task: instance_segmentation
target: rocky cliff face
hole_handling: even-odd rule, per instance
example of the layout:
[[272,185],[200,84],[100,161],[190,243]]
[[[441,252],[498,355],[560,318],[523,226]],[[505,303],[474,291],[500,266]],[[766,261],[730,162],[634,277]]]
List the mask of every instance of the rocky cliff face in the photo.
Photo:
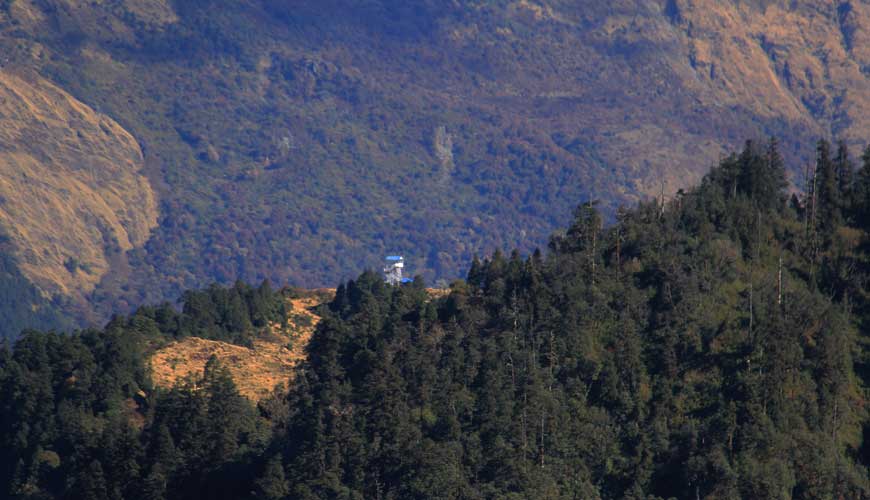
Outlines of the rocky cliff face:
[[[818,137],[840,137],[859,148],[870,135],[870,1],[557,0],[453,1],[242,0],[82,2],[77,0],[9,0],[0,3],[0,44],[7,99],[0,109],[14,118],[2,147],[8,198],[32,189],[29,198],[50,200],[33,208],[22,200],[6,202],[5,228],[16,238],[23,267],[42,288],[58,293],[90,290],[98,303],[131,305],[159,300],[213,280],[262,279],[312,286],[330,285],[378,263],[386,252],[403,251],[411,268],[429,279],[461,275],[472,255],[501,247],[529,251],[544,244],[553,227],[565,224],[577,202],[596,197],[605,211],[693,184],[719,157],[748,140],[779,136],[797,184]],[[162,201],[161,225],[148,234],[156,219],[155,196]],[[71,231],[61,236],[50,225],[58,216]],[[136,247],[127,265],[112,256]]]

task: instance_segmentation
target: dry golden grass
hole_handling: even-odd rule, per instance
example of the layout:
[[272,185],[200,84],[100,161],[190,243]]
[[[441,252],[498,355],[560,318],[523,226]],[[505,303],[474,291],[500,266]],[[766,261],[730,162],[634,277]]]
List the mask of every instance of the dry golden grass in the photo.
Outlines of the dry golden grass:
[[314,296],[288,300],[288,319],[286,325],[273,325],[256,340],[252,348],[193,337],[171,343],[157,350],[150,358],[153,381],[158,387],[170,388],[178,381],[189,376],[197,377],[201,376],[206,363],[213,354],[228,368],[241,394],[254,401],[269,395],[276,385],[290,383],[296,363],[304,358],[306,345],[321,318],[309,310],[323,301],[324,296]]
[[252,349],[227,343],[192,337],[178,342],[174,342],[157,351],[151,359],[153,381],[159,387],[172,387],[178,380],[191,376],[197,377],[201,375],[208,359],[214,355],[229,369],[238,387],[241,394],[253,400],[257,400],[268,394],[277,384],[288,382],[297,358],[284,342],[257,340]]
[[431,288],[427,288],[426,290],[431,299],[436,300],[445,297],[449,295],[451,290],[449,289]]
[[[200,377],[209,358],[214,355],[228,368],[241,394],[250,399],[256,401],[268,396],[278,384],[287,384],[291,381],[296,364],[305,357],[305,349],[321,318],[310,310],[318,305],[332,299],[335,289],[317,289],[303,297],[288,299],[288,317],[285,325],[274,324],[255,341],[253,348],[193,337],[167,344],[154,352],[150,359],[153,382],[159,387],[168,388],[186,377]],[[429,288],[427,292],[434,300],[446,296],[450,290]]]
[[[811,114],[825,115],[838,106],[846,115],[839,120],[845,126],[841,132],[847,139],[864,141],[870,124],[870,82],[865,69],[870,63],[870,6],[862,2],[850,2],[848,10],[839,21],[831,22],[831,12],[837,13],[837,3],[826,1],[801,5],[778,2],[723,2],[716,0],[694,0],[680,3],[681,26],[687,29],[685,40],[690,48],[699,84],[707,87],[708,94],[702,100],[705,104],[721,106],[739,106],[751,109],[760,116],[781,118],[815,128]],[[817,129],[823,135],[830,132]]]
[[89,293],[108,271],[111,252],[122,252],[144,244],[157,222],[157,202],[148,181],[139,172],[144,162],[138,143],[126,130],[105,115],[99,114],[58,87],[35,75],[19,76],[0,70],[0,227],[13,240],[22,272],[46,293],[71,295]]

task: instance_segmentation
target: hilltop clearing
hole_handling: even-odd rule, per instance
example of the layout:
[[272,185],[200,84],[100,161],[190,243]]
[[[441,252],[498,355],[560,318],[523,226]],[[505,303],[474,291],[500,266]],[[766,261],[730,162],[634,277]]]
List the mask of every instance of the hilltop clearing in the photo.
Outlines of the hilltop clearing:
[[237,345],[227,342],[191,337],[169,343],[155,351],[150,357],[151,376],[156,386],[167,389],[184,379],[195,379],[201,376],[209,359],[213,356],[228,369],[238,388],[240,394],[254,401],[268,396],[278,384],[285,386],[292,381],[294,368],[300,360],[304,359],[306,345],[321,318],[311,310],[325,301],[330,299],[328,294],[301,298],[287,298],[288,316],[285,324],[272,324],[254,338],[250,347]]
[[[234,344],[229,342],[190,337],[171,342],[156,349],[149,357],[149,362],[152,380],[157,387],[167,389],[184,380],[195,380],[201,376],[209,359],[213,356],[229,371],[242,395],[254,401],[270,396],[274,388],[280,384],[285,387],[292,383],[295,367],[304,360],[308,343],[322,318],[315,312],[317,306],[333,300],[335,289],[320,289],[311,291],[296,290],[287,300],[287,318],[285,324],[272,323],[253,338],[250,346]],[[427,288],[426,292],[432,301],[441,299],[449,295],[449,290],[443,289]]]

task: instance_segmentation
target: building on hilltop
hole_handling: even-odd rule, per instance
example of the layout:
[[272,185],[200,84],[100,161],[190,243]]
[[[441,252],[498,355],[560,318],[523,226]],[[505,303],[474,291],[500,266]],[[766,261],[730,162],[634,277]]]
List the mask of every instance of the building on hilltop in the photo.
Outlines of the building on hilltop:
[[403,277],[404,261],[402,256],[393,255],[393,256],[386,256],[386,264],[384,268],[384,276],[385,282],[391,285],[398,285],[412,281],[411,279]]

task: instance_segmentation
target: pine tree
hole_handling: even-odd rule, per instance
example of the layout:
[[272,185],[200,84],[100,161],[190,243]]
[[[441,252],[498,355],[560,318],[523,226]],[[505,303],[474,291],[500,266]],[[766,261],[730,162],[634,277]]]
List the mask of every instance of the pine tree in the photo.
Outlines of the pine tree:
[[216,465],[229,461],[237,452],[243,441],[242,433],[246,431],[252,431],[252,409],[249,402],[240,395],[228,369],[220,363],[216,356],[212,355],[206,364],[202,382],[202,388],[207,401],[207,423],[208,427],[206,431],[209,443],[208,460]]
[[484,275],[483,267],[476,253],[473,257],[466,280],[469,285],[478,288],[482,288]]
[[252,329],[251,316],[246,302],[243,297],[247,287],[238,281],[234,287],[226,291],[226,295],[227,301],[224,307],[222,324],[227,331],[233,333],[242,333],[247,332]]
[[590,284],[595,285],[596,274],[600,266],[599,262],[602,249],[602,234],[603,220],[597,209],[598,202],[594,200],[583,203],[575,210],[573,223],[566,233],[565,237],[553,250],[559,253],[573,253],[581,255],[585,262],[587,279]]
[[132,498],[135,487],[140,481],[140,472],[144,454],[136,430],[125,420],[120,422],[111,422],[107,424],[108,428],[104,433],[106,437],[103,451],[105,455],[105,460],[109,489],[112,493],[113,498]]
[[857,226],[866,231],[870,230],[870,146],[867,146],[862,155],[862,165],[858,172],[853,186],[852,195],[852,206],[853,218]]
[[285,477],[283,464],[280,455],[276,455],[269,459],[262,474],[255,480],[255,499],[278,500],[285,498],[289,493],[289,485]]
[[763,158],[759,153],[757,147],[753,141],[746,141],[744,148],[738,158],[739,171],[738,175],[737,188],[738,192],[748,197],[756,202],[763,200],[763,196],[768,189],[767,174],[768,166]]
[[168,485],[168,479],[160,466],[152,469],[143,481],[139,495],[135,498],[138,500],[166,500],[169,483]]
[[[264,280],[260,286],[250,294],[248,301],[248,306],[250,313],[250,318],[254,326],[259,327],[263,327],[267,325],[270,320],[281,319],[277,318],[274,295],[269,280]],[[277,302],[282,304],[282,301]]]
[[769,209],[776,210],[781,209],[785,200],[785,191],[788,186],[785,163],[779,150],[779,141],[774,137],[770,137],[765,156],[765,166],[763,180],[763,189],[759,190],[759,194],[763,203],[762,205]]
[[73,484],[75,487],[68,492],[73,496],[84,500],[107,500],[108,496],[107,487],[103,469],[99,461],[93,460],[88,467],[80,471]]
[[840,195],[840,207],[841,213],[845,216],[851,212],[852,188],[853,190],[854,167],[849,154],[848,146],[844,140],[838,141],[838,148],[835,163],[838,187]]
[[152,439],[151,447],[149,455],[151,463],[151,470],[159,469],[164,477],[170,474],[179,464],[182,458],[177,449],[173,438],[167,425],[163,423],[157,427],[156,432]]
[[825,238],[829,238],[835,229],[843,224],[842,212],[843,200],[835,162],[831,159],[830,144],[825,140],[820,140],[817,147],[816,175],[817,179],[815,184],[817,188],[816,201],[818,205],[817,216],[818,227]]

